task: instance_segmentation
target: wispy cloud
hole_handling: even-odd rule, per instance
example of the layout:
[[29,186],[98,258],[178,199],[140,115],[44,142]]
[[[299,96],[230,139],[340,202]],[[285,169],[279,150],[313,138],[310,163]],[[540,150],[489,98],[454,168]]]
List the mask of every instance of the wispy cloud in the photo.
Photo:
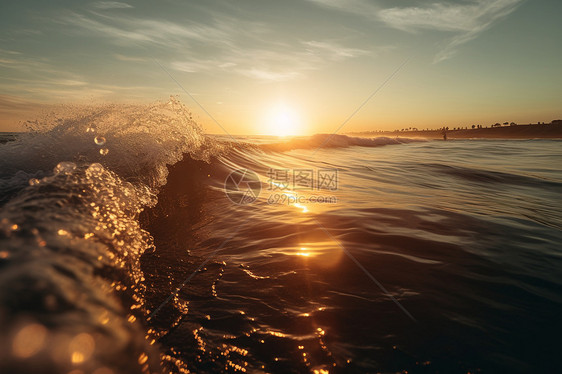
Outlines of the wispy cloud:
[[118,86],[92,82],[84,76],[70,72],[56,63],[45,58],[39,59],[19,52],[0,50],[0,73],[0,85],[5,92],[22,95],[38,100],[48,101],[54,99],[66,100],[70,98],[89,97],[99,97],[126,93],[128,97],[133,96],[135,91],[150,91],[149,87]]
[[476,0],[441,2],[435,2],[420,6],[384,8],[380,4],[358,0],[353,0],[349,2],[341,0],[309,0],[322,6],[358,14],[376,21],[381,22],[393,28],[409,32],[417,32],[421,30],[433,30],[456,33],[437,54],[434,61],[438,62],[450,58],[456,54],[458,47],[476,38],[483,32],[490,28],[493,24],[511,13],[521,4],[523,0]]
[[456,53],[459,46],[476,38],[483,32],[492,26],[495,22],[508,15],[515,10],[522,0],[475,0],[470,3],[454,4],[433,3],[425,7],[392,8],[379,11],[378,16],[385,23],[395,28],[410,31],[421,29],[426,29],[457,32],[461,33],[452,38],[446,46],[435,57],[435,62],[442,61],[451,57]]
[[348,12],[360,14],[364,16],[370,17],[375,16],[378,11],[383,8],[376,3],[369,2],[362,0],[309,0],[310,2],[315,3],[320,6],[336,9]]
[[94,8],[106,10],[109,9],[122,9],[133,8],[133,6],[129,4],[123,2],[107,1],[98,1],[100,2],[95,2],[93,5]]
[[170,63],[172,68],[179,71],[194,73],[205,71],[225,71],[232,72],[261,81],[270,81],[274,82],[285,81],[303,77],[305,72],[319,69],[329,63],[353,58],[373,53],[366,50],[344,47],[333,41],[302,41],[291,44],[285,43],[276,43],[268,49],[260,48],[243,48],[235,46],[229,49],[222,49],[214,59],[200,59],[191,55],[186,55],[183,60]]
[[246,70],[239,70],[240,73],[251,78],[253,78],[264,81],[272,81],[274,82],[291,80],[296,78],[302,75],[302,73],[295,71],[281,71],[265,70],[257,68],[253,68]]
[[18,111],[23,110],[31,103],[36,104],[29,100],[21,97],[10,95],[0,94],[0,112]]
[[205,59],[200,59],[189,57],[182,61],[175,61],[171,63],[171,67],[175,70],[190,73],[195,73],[205,71],[215,70],[220,69],[224,69],[236,65],[231,63],[225,63],[217,60]]
[[225,17],[216,17],[213,21],[206,22],[186,20],[182,24],[168,20],[109,14],[97,12],[91,12],[87,15],[75,12],[68,12],[60,17],[59,21],[63,24],[73,26],[78,30],[82,29],[90,35],[94,35],[106,37],[113,43],[119,45],[128,44],[132,41],[140,45],[155,44],[167,47],[180,48],[185,48],[192,42],[200,42],[210,46],[221,45],[228,45],[236,35],[256,36],[261,30],[262,25],[258,23],[247,22],[243,23],[239,21]]
[[28,79],[34,79],[38,77],[49,77],[46,79],[55,79],[60,78],[66,81],[76,81],[80,79],[75,75],[58,69],[45,58],[34,58],[18,52],[0,50],[0,68],[6,73],[1,75],[0,76],[0,80],[8,80],[21,79],[17,76],[24,76]]
[[[87,15],[75,13],[68,13],[62,17],[62,22],[92,34],[108,38],[111,42],[121,45],[130,45],[132,41],[138,46],[147,46],[155,44],[165,48],[172,57],[170,65],[175,70],[190,73],[217,71],[230,72],[263,81],[278,81],[294,79],[302,76],[305,71],[317,69],[331,62],[336,62],[368,54],[370,51],[342,46],[333,41],[298,41],[288,42],[275,40],[275,32],[262,23],[253,21],[236,19],[220,14],[214,14],[211,21],[203,23],[192,21],[180,24],[165,20],[112,15],[93,12]],[[125,61],[132,61],[139,57],[129,58],[119,53],[115,58]]]
[[521,0],[477,0],[470,3],[461,4],[447,3],[434,3],[424,7],[420,7],[390,8],[379,11],[378,16],[382,21],[395,28],[410,31],[421,29],[428,29],[448,31],[463,31],[470,32],[482,28],[482,26],[488,24],[512,11]]
[[0,48],[0,55],[4,54],[5,55],[21,55],[21,52],[11,50],[7,50],[3,49]]
[[147,61],[147,58],[132,56],[128,56],[123,54],[119,54],[119,53],[114,55],[117,60],[129,62],[143,62]]
[[362,49],[354,48],[350,48],[342,46],[333,42],[323,41],[307,41],[302,43],[307,47],[307,51],[312,54],[317,56],[324,57],[330,60],[335,61],[339,61],[364,55],[370,54],[372,52]]

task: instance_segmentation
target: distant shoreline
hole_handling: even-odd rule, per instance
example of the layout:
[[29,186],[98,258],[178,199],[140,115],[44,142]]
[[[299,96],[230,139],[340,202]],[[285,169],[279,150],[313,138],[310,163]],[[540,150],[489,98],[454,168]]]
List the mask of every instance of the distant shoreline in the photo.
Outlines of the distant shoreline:
[[[536,124],[508,126],[484,128],[451,130],[446,131],[447,139],[538,139],[536,138],[551,139],[562,138],[562,124],[557,123],[555,124]],[[431,139],[443,139],[443,133],[442,129],[436,129],[434,130],[384,131],[358,132],[346,133],[348,135],[366,137],[364,136],[373,137],[383,136],[394,137],[411,137]]]

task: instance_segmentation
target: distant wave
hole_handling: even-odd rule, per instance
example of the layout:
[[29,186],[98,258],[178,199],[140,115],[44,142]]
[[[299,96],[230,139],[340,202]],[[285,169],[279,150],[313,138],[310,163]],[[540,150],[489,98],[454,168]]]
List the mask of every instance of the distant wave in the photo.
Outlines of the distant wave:
[[397,138],[383,137],[370,138],[358,137],[336,134],[318,134],[304,138],[296,137],[284,142],[261,145],[261,148],[268,151],[277,151],[281,152],[296,149],[334,148],[344,148],[353,146],[370,147],[375,147],[424,141],[421,139],[405,138],[395,137]]
[[549,180],[543,177],[540,178],[532,175],[525,175],[475,168],[464,167],[459,165],[450,165],[434,163],[420,163],[419,166],[428,168],[428,170],[464,179],[470,182],[475,182],[487,184],[494,184],[498,185],[505,184],[524,186],[524,187],[537,186],[547,190],[560,191],[561,184],[553,180]]

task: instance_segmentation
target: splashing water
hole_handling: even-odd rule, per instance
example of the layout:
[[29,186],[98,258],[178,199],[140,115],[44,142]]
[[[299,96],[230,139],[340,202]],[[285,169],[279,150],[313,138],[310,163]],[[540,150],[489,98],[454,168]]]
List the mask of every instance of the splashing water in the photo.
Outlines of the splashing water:
[[101,136],[96,136],[94,139],[95,144],[101,146],[105,145],[106,141],[105,137]]
[[[144,307],[144,279],[139,260],[144,252],[153,247],[151,235],[140,227],[137,218],[143,208],[156,204],[155,194],[166,181],[167,164],[175,164],[186,152],[200,158],[207,157],[203,148],[206,140],[195,123],[186,119],[186,110],[176,99],[173,109],[163,104],[61,108],[66,113],[63,120],[53,114],[33,124],[32,131],[2,146],[0,161],[0,243],[2,247],[0,282],[4,285],[0,294],[0,372],[60,372],[78,369],[91,372],[98,367],[116,372],[131,373],[157,371],[160,359],[152,338],[146,332],[135,316],[143,318],[148,312]],[[95,136],[93,147],[90,134],[99,130],[106,136]],[[107,145],[106,138],[111,138],[111,145]]]

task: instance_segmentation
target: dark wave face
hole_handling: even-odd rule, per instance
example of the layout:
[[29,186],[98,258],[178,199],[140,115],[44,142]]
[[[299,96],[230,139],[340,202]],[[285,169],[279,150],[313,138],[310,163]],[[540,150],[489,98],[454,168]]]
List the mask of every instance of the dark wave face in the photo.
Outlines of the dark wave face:
[[[562,306],[562,239],[562,178],[560,141],[417,141],[382,138],[368,139],[323,135],[285,140],[242,137],[231,139],[203,135],[179,101],[151,105],[66,108],[67,114],[33,124],[34,131],[0,146],[0,372],[60,373],[76,370],[87,373],[190,372],[356,373],[373,372],[455,373],[478,372],[558,372]],[[299,179],[307,171],[312,171],[312,186]]]

